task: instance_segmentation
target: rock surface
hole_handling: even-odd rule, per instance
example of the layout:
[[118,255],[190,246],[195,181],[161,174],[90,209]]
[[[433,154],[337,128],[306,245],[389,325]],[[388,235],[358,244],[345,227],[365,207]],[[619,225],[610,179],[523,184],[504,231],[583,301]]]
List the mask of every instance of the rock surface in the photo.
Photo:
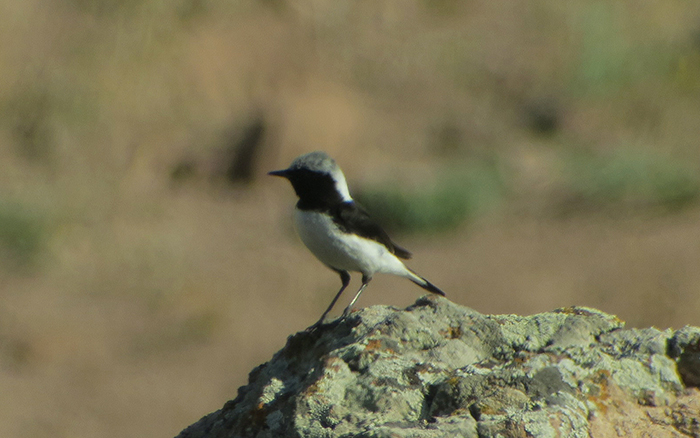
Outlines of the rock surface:
[[675,437],[700,436],[700,327],[661,331],[654,328],[624,330],[620,319],[593,309],[574,307],[526,317],[511,315],[483,315],[439,297],[425,296],[403,311],[382,305],[366,308],[311,333],[301,332],[289,338],[286,346],[268,362],[254,369],[234,400],[182,431],[179,438],[262,437],[422,437]]

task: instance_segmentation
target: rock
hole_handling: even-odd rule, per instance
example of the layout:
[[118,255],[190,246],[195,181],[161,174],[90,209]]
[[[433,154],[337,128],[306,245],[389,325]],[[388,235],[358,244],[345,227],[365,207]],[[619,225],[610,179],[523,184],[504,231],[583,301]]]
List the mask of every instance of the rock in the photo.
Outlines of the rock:
[[436,296],[425,296],[403,311],[382,305],[366,308],[311,333],[301,332],[289,338],[286,346],[268,362],[251,371],[248,385],[241,387],[236,398],[183,431],[178,438],[269,437],[362,437],[366,438],[497,437],[616,437],[621,436],[700,437],[700,393],[698,389],[700,328],[661,331],[654,328],[624,330],[621,320],[594,309],[574,307],[526,317],[511,315],[484,315]]

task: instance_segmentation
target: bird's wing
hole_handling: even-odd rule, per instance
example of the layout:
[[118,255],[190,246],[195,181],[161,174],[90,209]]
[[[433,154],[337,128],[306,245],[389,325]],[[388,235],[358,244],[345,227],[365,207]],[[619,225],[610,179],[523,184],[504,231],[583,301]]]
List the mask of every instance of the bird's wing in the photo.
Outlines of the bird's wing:
[[392,253],[400,258],[407,259],[411,258],[412,254],[407,250],[392,242],[388,235],[369,215],[364,208],[355,202],[345,202],[332,209],[331,214],[335,223],[340,227],[342,231],[350,233],[355,233],[361,236],[375,241],[383,245]]

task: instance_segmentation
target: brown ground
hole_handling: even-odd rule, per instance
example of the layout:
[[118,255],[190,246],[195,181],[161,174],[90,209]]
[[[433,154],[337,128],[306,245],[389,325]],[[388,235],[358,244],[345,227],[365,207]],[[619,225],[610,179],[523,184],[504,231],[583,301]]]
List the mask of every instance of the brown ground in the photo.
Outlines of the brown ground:
[[[323,148],[340,162],[353,187],[377,187],[392,179],[416,188],[440,179],[444,172],[480,160],[497,160],[509,188],[500,207],[476,216],[457,229],[436,233],[394,233],[396,240],[416,254],[409,265],[446,291],[451,300],[487,313],[533,313],[576,304],[597,307],[638,326],[676,327],[700,324],[700,205],[696,200],[676,211],[627,200],[579,205],[566,188],[562,154],[580,150],[603,158],[619,150],[662,156],[690,166],[697,175],[700,110],[700,9],[685,2],[567,2],[455,1],[306,2],[183,0],[173,2],[97,0],[2,0],[0,10],[0,229],[0,437],[169,437],[234,396],[249,371],[283,345],[287,335],[310,325],[327,305],[340,281],[305,250],[291,230],[292,190],[284,181],[263,177],[264,171],[284,167],[300,152]],[[229,186],[221,175],[224,151],[255,117],[263,117],[266,129],[254,182]],[[402,279],[377,276],[359,304],[409,305],[423,291]]]

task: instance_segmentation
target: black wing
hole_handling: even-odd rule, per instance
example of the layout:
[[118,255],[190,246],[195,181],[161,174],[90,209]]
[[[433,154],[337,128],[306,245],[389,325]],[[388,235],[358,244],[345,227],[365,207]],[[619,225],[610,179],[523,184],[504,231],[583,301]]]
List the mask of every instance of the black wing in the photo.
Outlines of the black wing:
[[392,242],[388,235],[369,215],[360,205],[354,202],[344,202],[333,208],[330,212],[335,223],[345,232],[357,234],[361,236],[375,241],[383,245],[392,253],[400,258],[407,259],[411,258],[412,254],[405,249]]

